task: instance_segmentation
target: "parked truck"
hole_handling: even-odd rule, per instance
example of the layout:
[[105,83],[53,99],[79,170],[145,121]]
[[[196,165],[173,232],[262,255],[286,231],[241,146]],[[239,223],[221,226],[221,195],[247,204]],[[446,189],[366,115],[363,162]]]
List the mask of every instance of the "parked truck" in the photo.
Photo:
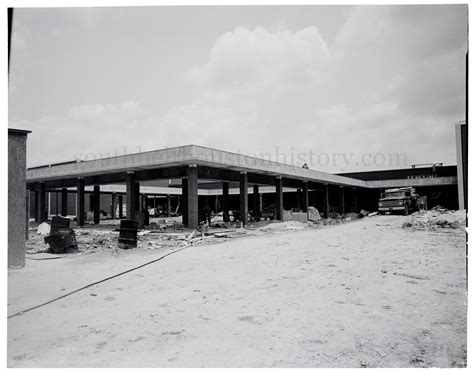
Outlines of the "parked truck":
[[419,210],[419,196],[416,192],[415,188],[411,187],[403,187],[405,188],[386,189],[381,195],[378,205],[378,209],[379,213],[384,214],[389,214],[394,212],[398,212],[404,215],[407,215],[411,212]]

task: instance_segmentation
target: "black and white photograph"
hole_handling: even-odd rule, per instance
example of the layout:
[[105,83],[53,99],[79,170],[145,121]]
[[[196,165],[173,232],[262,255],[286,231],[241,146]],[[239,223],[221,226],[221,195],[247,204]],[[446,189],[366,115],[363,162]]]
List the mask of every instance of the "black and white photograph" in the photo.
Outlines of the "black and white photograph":
[[205,4],[54,1],[6,2],[3,7],[5,120],[8,125],[8,148],[5,152],[4,223],[4,371],[77,368],[226,369],[459,369],[468,370],[468,263],[467,259],[469,12],[468,3],[377,4],[259,3]]

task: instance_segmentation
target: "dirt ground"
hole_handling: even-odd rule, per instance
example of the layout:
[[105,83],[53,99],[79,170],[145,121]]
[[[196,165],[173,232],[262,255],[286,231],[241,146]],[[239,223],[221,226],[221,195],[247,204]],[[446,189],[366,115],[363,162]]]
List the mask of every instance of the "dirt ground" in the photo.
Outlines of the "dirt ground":
[[[463,226],[440,228],[412,226],[403,225],[408,219],[397,216],[375,216],[332,226],[273,226],[272,231],[251,230],[248,235],[189,247],[158,262],[95,286],[40,308],[8,319],[8,367],[466,367],[466,263],[465,234]],[[177,247],[175,243],[157,247],[153,240],[145,239],[140,249],[126,251],[107,245],[109,241],[116,242],[116,234],[104,231],[102,244],[81,246],[81,253],[48,260],[32,260],[40,254],[30,255],[25,268],[9,271],[8,311],[9,315],[158,257]],[[41,247],[42,237],[34,235],[28,245]],[[87,234],[78,235],[78,242],[86,239]]]

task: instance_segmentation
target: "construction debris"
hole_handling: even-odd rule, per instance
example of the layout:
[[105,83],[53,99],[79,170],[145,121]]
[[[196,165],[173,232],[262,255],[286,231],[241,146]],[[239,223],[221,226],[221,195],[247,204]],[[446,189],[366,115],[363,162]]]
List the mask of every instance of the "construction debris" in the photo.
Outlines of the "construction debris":
[[39,235],[49,235],[50,233],[51,227],[47,222],[43,222],[38,226],[37,233]]
[[137,235],[142,236],[146,235],[152,232],[149,230],[143,230],[138,232],[137,231]]
[[314,222],[321,219],[321,216],[317,208],[310,206],[308,208],[308,220]]
[[259,230],[267,232],[270,231],[291,231],[302,230],[308,227],[302,223],[295,221],[288,221],[286,222],[275,222],[261,227]]
[[302,212],[294,212],[290,210],[283,210],[283,221],[286,222],[294,222],[307,223],[308,221],[308,213]]
[[465,210],[460,210],[456,211],[447,209],[441,206],[437,206],[427,211],[416,212],[407,217],[406,221],[402,224],[402,228],[417,230],[421,230],[438,231],[444,229],[454,229],[465,228],[466,222],[466,214]]

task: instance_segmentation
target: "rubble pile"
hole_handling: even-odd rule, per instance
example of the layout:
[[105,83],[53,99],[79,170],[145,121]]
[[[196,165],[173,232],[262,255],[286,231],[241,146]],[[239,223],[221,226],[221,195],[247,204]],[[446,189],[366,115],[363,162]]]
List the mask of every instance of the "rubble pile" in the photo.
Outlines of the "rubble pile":
[[465,210],[449,210],[440,206],[438,206],[426,211],[416,212],[409,216],[402,225],[402,228],[417,230],[437,231],[443,229],[456,229],[465,228],[466,222],[466,214]]
[[276,222],[265,225],[258,229],[264,232],[285,231],[295,231],[302,230],[308,227],[306,224],[296,221],[287,221],[285,222]]
[[[114,229],[117,225],[117,220],[102,221],[102,226],[98,228],[87,227],[74,229],[77,245],[75,253],[86,255],[96,253],[126,254],[135,250],[161,250],[172,249],[188,245],[215,243],[242,236],[262,235],[270,233],[277,233],[291,231],[297,231],[309,228],[317,228],[321,226],[332,225],[356,220],[364,216],[357,213],[348,213],[343,215],[332,213],[330,218],[322,218],[317,209],[310,206],[308,213],[294,213],[306,217],[306,222],[296,217],[292,220],[284,222],[273,220],[250,222],[246,228],[242,227],[240,222],[224,222],[221,214],[213,217],[210,225],[201,225],[197,230],[191,231],[185,229],[177,218],[161,218],[137,231],[136,245],[127,249],[122,249],[119,245],[119,229]],[[44,223],[37,227],[30,229],[30,238],[27,242],[27,253],[32,254],[51,252],[51,249],[44,245],[44,238],[49,235],[51,227],[48,223]]]

